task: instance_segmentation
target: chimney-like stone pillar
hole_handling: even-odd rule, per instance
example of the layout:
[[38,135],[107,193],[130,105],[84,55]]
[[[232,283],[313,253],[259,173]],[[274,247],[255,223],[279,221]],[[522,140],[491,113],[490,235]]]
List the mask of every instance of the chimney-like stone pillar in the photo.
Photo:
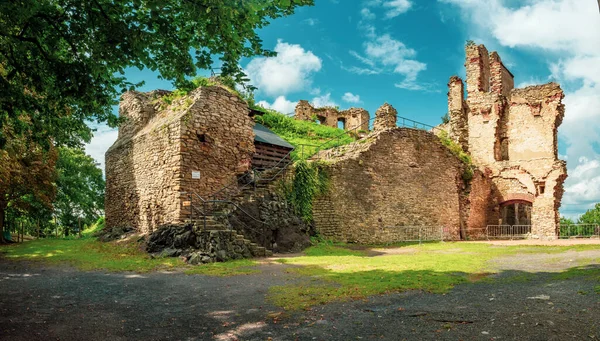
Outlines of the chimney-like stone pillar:
[[464,99],[464,85],[462,80],[457,76],[452,76],[448,84],[448,110],[450,121],[450,128],[448,132],[450,138],[457,143],[461,145],[464,150],[468,151],[468,139],[469,135],[468,128],[468,115],[466,105]]
[[379,130],[397,127],[396,120],[397,122],[397,111],[389,103],[385,103],[375,112],[374,130]]

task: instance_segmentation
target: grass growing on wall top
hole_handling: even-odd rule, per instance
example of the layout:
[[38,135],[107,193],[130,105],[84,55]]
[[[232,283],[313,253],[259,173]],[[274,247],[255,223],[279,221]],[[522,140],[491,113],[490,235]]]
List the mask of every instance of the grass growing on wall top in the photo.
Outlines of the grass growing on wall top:
[[264,115],[255,117],[255,121],[268,127],[274,132],[296,147],[296,149],[291,156],[305,159],[313,155],[317,150],[317,145],[322,150],[348,144],[356,140],[348,134],[344,134],[344,130],[322,125],[309,121],[297,120],[292,117],[267,109],[258,107],[254,109],[264,112]]
[[449,137],[446,131],[442,131],[438,136],[443,145],[445,146],[457,157],[466,165],[465,170],[462,176],[463,180],[470,181],[473,177],[473,167],[472,160],[469,154],[464,151],[462,147],[451,139]]

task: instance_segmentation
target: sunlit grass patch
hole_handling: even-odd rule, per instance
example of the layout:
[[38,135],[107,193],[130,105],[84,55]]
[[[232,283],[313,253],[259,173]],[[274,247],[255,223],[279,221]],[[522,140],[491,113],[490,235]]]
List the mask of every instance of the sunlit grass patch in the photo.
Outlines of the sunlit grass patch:
[[[524,255],[538,253],[554,254],[572,250],[579,251],[594,249],[594,246],[563,246],[559,247],[539,246],[500,246],[481,243],[425,243],[420,245],[416,244],[405,244],[393,253],[388,246],[375,248],[371,251],[381,251],[382,255],[374,256],[366,250],[354,250],[345,245],[320,244],[307,249],[303,256],[280,259],[282,263],[298,266],[287,270],[301,277],[298,282],[288,285],[271,287],[268,298],[275,304],[289,310],[304,309],[312,305],[365,297],[373,295],[411,290],[421,290],[433,293],[446,293],[458,284],[484,281],[489,283],[497,280],[493,275],[499,271],[492,268],[489,261],[503,256]],[[499,280],[504,281],[529,281],[533,274],[517,272]],[[401,252],[402,247],[406,247],[411,252]]]
[[254,260],[243,260],[221,263],[217,263],[193,266],[187,264],[179,258],[152,258],[142,248],[141,244],[137,242],[136,238],[126,241],[100,242],[93,238],[84,238],[80,239],[43,239],[5,246],[1,250],[5,252],[5,257],[12,260],[38,261],[56,265],[61,264],[66,264],[85,271],[98,270],[113,272],[122,272],[127,271],[144,273],[154,271],[183,270],[187,274],[200,274],[216,276],[226,276],[256,273],[258,269],[251,268],[257,264]]

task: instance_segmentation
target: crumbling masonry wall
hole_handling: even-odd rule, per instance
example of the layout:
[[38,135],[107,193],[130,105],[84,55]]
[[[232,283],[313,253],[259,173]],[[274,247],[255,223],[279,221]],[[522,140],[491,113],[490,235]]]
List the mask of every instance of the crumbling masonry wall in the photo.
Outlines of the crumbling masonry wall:
[[353,129],[367,131],[369,130],[369,125],[370,115],[365,109],[359,108],[352,108],[342,111],[330,107],[320,108],[314,108],[308,101],[302,100],[298,102],[295,111],[295,118],[301,120],[314,121],[315,117],[321,124],[337,128],[340,121],[343,122],[344,128],[346,130]]
[[[566,177],[566,163],[558,159],[557,144],[557,130],[564,117],[563,92],[558,84],[552,83],[515,90],[513,76],[503,64],[499,55],[495,52],[489,53],[483,45],[468,44],[466,48],[467,96],[465,101],[462,80],[454,75],[449,82],[448,104],[450,116],[449,136],[471,154],[474,163],[490,182],[491,187],[488,201],[492,205],[485,211],[486,217],[469,218],[469,229],[482,228],[481,224],[505,224],[509,221],[532,225],[532,238],[556,238],[559,221],[558,211],[563,192],[563,183]],[[531,205],[531,214],[513,219],[507,216],[506,208],[511,204],[518,210],[519,205]]]
[[328,194],[317,199],[312,207],[315,226],[321,235],[338,241],[364,243],[388,243],[402,240],[402,234],[407,233],[401,226],[427,226],[444,227],[447,233],[454,238],[458,238],[461,218],[461,195],[464,188],[462,177],[464,166],[440,141],[435,135],[425,131],[406,128],[390,128],[375,131],[362,140],[321,153],[315,157],[323,161],[331,180]]
[[[120,116],[126,120],[119,130],[118,139],[106,153],[106,195],[105,210],[107,227],[132,227],[141,232],[147,233],[166,223],[179,223],[189,218],[189,193],[193,192],[204,196],[212,193],[231,181],[235,181],[236,175],[248,169],[254,150],[253,122],[248,116],[249,109],[244,101],[220,87],[202,87],[170,103],[163,98],[169,91],[156,91],[148,93],[128,92],[121,97]],[[200,171],[200,179],[192,179],[192,171]]]

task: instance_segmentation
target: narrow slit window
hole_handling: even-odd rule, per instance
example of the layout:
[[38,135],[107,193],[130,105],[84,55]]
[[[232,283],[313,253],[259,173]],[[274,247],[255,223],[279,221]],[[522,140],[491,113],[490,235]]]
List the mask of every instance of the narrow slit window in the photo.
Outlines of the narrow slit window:
[[207,142],[206,135],[207,134],[204,134],[198,133],[197,136],[198,141],[202,143],[203,143]]

